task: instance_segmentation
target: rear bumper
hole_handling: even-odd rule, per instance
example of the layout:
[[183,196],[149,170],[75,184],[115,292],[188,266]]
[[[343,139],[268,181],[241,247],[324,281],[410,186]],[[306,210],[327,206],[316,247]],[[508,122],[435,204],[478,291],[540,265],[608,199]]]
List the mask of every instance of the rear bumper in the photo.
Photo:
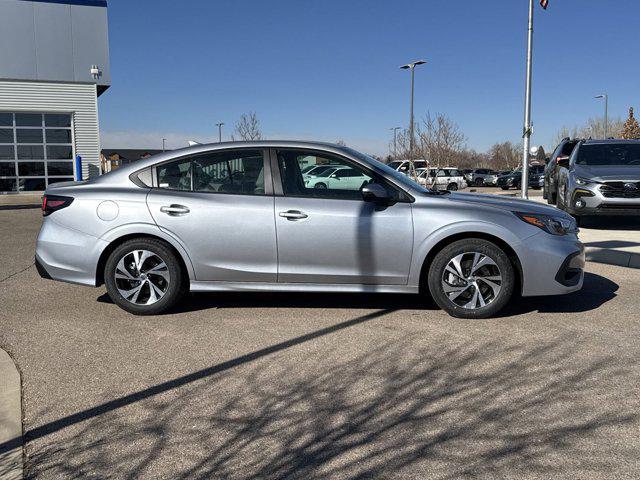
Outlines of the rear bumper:
[[96,286],[96,270],[100,256],[108,243],[97,238],[58,224],[49,216],[43,223],[36,244],[35,264],[39,274],[44,278],[78,284]]

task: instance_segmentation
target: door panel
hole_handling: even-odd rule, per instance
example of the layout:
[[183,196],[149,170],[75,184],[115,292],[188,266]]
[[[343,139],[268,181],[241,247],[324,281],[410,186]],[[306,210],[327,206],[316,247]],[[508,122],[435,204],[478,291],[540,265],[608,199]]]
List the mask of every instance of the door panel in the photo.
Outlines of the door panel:
[[[277,259],[274,218],[274,200],[272,196],[253,196],[172,191],[153,189],[146,198],[151,214],[158,225],[178,238],[186,248],[194,265],[196,279],[200,281],[250,281],[277,282]],[[189,209],[188,213],[172,213],[171,210],[181,210],[183,206]]]
[[[387,207],[376,207],[373,203],[347,200],[324,200],[312,198],[296,198],[276,197],[276,223],[277,227],[279,266],[278,281],[286,283],[302,282],[311,283],[345,283],[403,285],[407,283],[412,251],[413,231],[411,205],[406,202]],[[304,218],[286,218],[279,215],[290,211],[303,213]]]

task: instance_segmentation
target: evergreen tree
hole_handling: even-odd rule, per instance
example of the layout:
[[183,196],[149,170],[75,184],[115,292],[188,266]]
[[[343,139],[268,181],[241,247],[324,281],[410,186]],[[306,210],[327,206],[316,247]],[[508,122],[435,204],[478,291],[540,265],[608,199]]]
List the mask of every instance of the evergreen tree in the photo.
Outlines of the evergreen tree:
[[622,138],[627,139],[640,139],[640,126],[638,122],[634,117],[634,109],[629,107],[629,117],[625,123],[623,129]]

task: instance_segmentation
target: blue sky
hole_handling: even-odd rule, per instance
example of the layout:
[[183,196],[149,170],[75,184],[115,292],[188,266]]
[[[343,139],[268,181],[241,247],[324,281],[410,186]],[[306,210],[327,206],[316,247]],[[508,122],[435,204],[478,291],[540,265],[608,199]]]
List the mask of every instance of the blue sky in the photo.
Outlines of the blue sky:
[[[160,147],[163,136],[171,149],[184,146],[187,139],[206,141],[217,139],[216,122],[225,121],[225,137],[243,112],[256,111],[266,138],[293,138],[332,141],[343,138],[347,144],[369,153],[387,154],[391,127],[408,124],[409,75],[398,66],[423,57],[429,62],[416,70],[415,112],[418,118],[428,111],[445,113],[458,123],[468,138],[468,146],[483,151],[497,141],[520,140],[523,114],[527,0],[182,0],[109,0],[109,16],[112,87],[99,98],[103,147]],[[537,6],[534,55],[533,144],[550,145],[560,126],[582,124],[591,116],[602,115],[603,104],[592,96],[606,91],[610,96],[610,115],[624,117],[629,106],[640,107],[640,64],[639,60],[640,4],[637,0],[551,0],[547,13]]]

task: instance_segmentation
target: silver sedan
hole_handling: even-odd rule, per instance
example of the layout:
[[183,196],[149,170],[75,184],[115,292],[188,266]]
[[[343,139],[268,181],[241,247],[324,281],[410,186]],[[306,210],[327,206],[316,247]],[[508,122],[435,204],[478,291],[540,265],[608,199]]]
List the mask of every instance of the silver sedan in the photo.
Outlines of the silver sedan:
[[[482,318],[494,315],[508,303],[516,290],[524,296],[565,294],[582,288],[585,250],[577,238],[575,222],[568,214],[534,202],[490,196],[429,191],[374,159],[346,147],[322,143],[265,141],[202,145],[150,157],[91,180],[50,185],[43,199],[43,222],[36,246],[36,265],[42,277],[96,287],[104,283],[111,298],[119,306],[133,314],[156,314],[171,308],[185,292],[236,291],[302,291],[430,294],[438,305],[455,317]],[[311,165],[341,165],[356,181],[345,175],[336,176],[332,185],[322,189],[306,187],[302,171]]]

